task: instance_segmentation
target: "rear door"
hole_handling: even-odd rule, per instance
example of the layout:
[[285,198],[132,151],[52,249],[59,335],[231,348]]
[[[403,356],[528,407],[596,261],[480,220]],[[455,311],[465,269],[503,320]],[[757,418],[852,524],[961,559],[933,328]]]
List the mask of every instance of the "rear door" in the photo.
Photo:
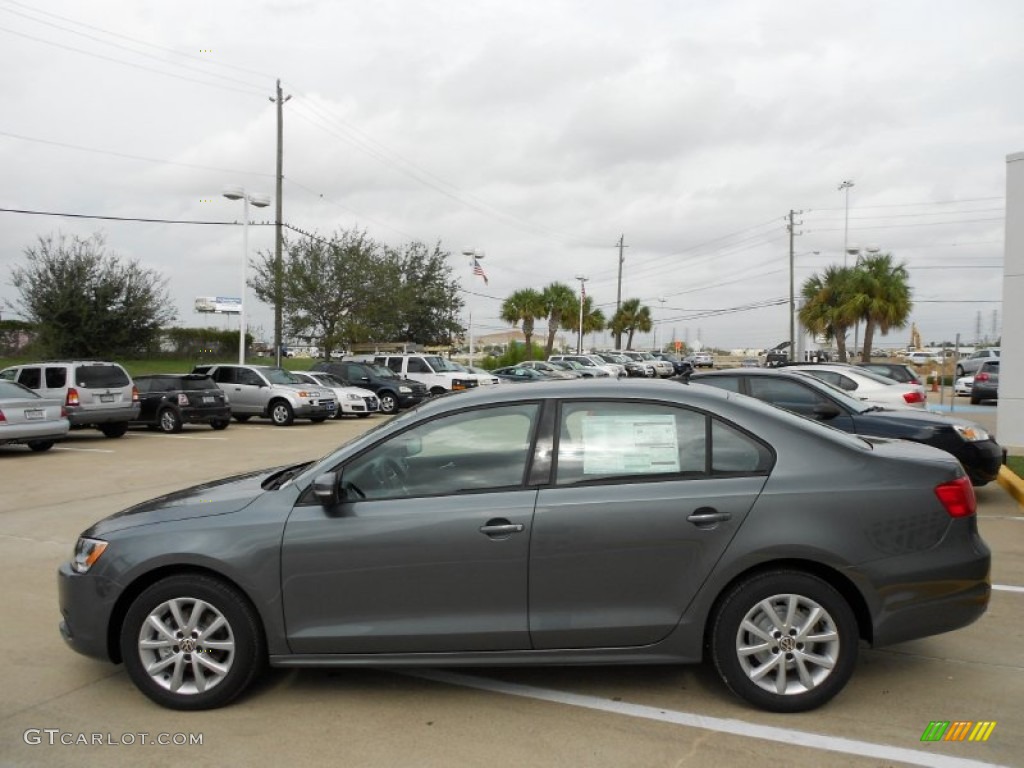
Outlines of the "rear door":
[[530,551],[530,633],[534,649],[621,647],[654,644],[671,632],[742,523],[764,485],[772,463],[772,452],[755,438],[701,411],[657,403],[579,401],[564,403],[558,416],[555,485],[539,490]]
[[[125,421],[129,419],[133,401],[131,380],[125,371],[120,366],[106,363],[80,363],[73,368],[73,381],[68,383],[78,391],[81,412],[99,411],[125,409]],[[46,371],[47,385],[54,384],[62,387],[66,369],[62,367],[55,367]],[[49,380],[51,375],[55,377],[54,381]]]

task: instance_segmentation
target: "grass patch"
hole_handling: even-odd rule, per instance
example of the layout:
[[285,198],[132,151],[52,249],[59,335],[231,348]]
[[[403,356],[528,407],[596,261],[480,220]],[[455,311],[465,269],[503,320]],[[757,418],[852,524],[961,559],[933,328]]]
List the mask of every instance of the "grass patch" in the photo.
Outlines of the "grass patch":
[[1007,467],[1019,477],[1024,478],[1024,456],[1007,456]]

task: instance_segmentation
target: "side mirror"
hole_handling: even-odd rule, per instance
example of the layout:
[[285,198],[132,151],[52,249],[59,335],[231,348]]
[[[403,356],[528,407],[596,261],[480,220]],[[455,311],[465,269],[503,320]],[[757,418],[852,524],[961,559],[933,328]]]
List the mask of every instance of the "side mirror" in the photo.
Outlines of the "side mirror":
[[314,494],[324,507],[331,507],[335,506],[339,503],[340,497],[338,490],[339,486],[339,475],[335,472],[327,472],[316,477],[313,482],[313,490]]
[[816,419],[823,420],[829,420],[834,418],[840,414],[839,408],[833,404],[829,403],[823,403],[814,406],[813,413]]

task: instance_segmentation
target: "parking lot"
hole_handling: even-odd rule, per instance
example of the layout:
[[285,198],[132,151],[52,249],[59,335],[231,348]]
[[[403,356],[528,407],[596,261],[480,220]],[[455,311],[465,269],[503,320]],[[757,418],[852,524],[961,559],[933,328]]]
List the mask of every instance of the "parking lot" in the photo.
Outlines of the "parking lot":
[[[223,432],[189,426],[178,436],[133,429],[122,439],[108,440],[93,431],[78,432],[46,454],[33,454],[20,447],[0,448],[0,569],[4,630],[0,637],[4,696],[0,700],[0,765],[264,765],[293,764],[359,766],[757,766],[1024,765],[1024,513],[996,483],[978,490],[980,529],[993,551],[993,595],[988,614],[967,629],[880,650],[865,650],[848,688],[828,706],[806,714],[783,716],[758,712],[733,699],[708,666],[436,670],[403,672],[348,670],[271,670],[256,689],[228,708],[192,714],[161,709],[136,690],[122,668],[78,656],[59,638],[55,571],[81,531],[97,519],[147,498],[233,473],[314,458],[381,420],[376,417],[277,428],[264,421],[235,424]],[[995,721],[987,742],[921,742],[930,721]],[[995,408],[963,414],[991,428]],[[152,745],[162,734],[169,745]]]

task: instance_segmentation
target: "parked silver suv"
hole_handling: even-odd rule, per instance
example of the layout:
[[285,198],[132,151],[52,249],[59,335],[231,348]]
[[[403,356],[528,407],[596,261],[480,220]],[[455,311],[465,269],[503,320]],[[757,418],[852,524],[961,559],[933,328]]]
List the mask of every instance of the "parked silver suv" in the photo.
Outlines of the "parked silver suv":
[[71,429],[97,427],[106,437],[115,438],[125,435],[129,422],[138,417],[140,408],[138,391],[125,369],[117,363],[102,361],[49,361],[11,366],[0,372],[0,379],[14,381],[32,390],[44,398],[63,401]]
[[232,415],[237,421],[244,422],[255,416],[269,418],[276,426],[290,426],[297,417],[307,419],[314,423],[320,423],[333,416],[337,408],[337,402],[331,390],[311,386],[285,369],[272,366],[216,364],[196,366],[192,372],[208,374],[228,396]]

